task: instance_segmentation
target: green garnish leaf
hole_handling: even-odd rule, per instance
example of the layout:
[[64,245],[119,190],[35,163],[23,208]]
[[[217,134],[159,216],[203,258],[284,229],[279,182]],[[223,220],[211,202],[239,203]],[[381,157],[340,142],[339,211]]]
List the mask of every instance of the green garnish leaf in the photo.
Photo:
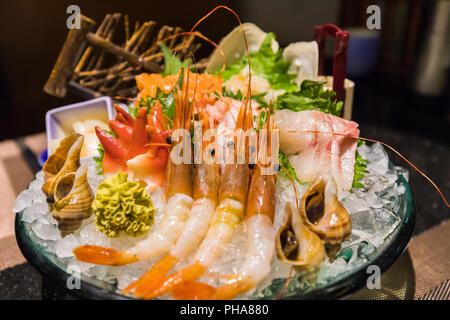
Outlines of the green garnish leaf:
[[160,43],[159,45],[164,56],[165,66],[164,72],[160,74],[164,76],[170,75],[177,74],[180,69],[184,68],[188,68],[188,67],[190,63],[190,59],[188,59],[183,62],[175,55],[174,54],[164,43]]
[[103,160],[104,156],[104,150],[101,144],[99,144],[97,149],[99,154],[99,156],[93,158],[97,165],[96,168],[99,176],[103,174],[102,165]]
[[162,91],[161,89],[157,88],[157,92],[155,98],[152,98],[148,96],[145,99],[142,97],[139,103],[140,108],[141,107],[147,107],[147,112],[149,113],[151,109],[151,107],[157,102],[155,101],[159,101],[162,107],[162,109],[165,115],[166,115],[171,119],[173,119],[175,108],[175,100],[173,92],[171,91],[167,94]]
[[[93,158],[97,165],[96,170],[97,168],[98,175],[103,175],[104,173],[102,169],[102,164],[104,156],[104,149],[102,145],[100,144],[99,143],[97,150],[99,154],[99,156],[97,157],[93,157]],[[117,138],[117,136],[113,131],[109,130],[106,130],[104,131],[116,138]]]
[[[363,158],[356,150],[355,157],[354,176],[352,188],[363,188],[365,187],[360,181],[364,176],[365,173],[368,173],[367,166],[368,160]],[[359,147],[360,146],[365,144],[366,143],[362,140],[358,140],[357,146]]]
[[[138,110],[138,109],[133,106],[130,106],[129,104],[128,108],[128,112],[133,118],[137,118],[136,117]],[[144,101],[145,104],[144,98],[141,98],[140,102],[140,106]]]
[[296,180],[298,183],[303,184],[310,183],[308,182],[304,182],[300,181],[296,174],[295,170],[289,160],[288,156],[284,154],[284,153],[280,151],[279,154],[279,165],[285,169],[287,173],[288,176]]
[[[296,74],[287,73],[291,63],[283,60],[283,50],[279,49],[277,52],[273,52],[271,45],[272,41],[275,37],[274,33],[268,33],[258,51],[250,53],[250,58],[252,73],[265,79],[269,82],[272,89],[277,90],[283,89],[289,92],[298,90],[298,85],[291,81],[296,78]],[[234,75],[239,74],[241,70],[248,66],[248,60],[247,55],[244,55],[234,63],[227,65],[222,75],[224,81],[226,81]],[[220,75],[220,70],[215,73]]]
[[330,90],[324,90],[323,85],[327,82],[321,81],[303,80],[300,91],[296,92],[288,92],[282,95],[278,96],[276,103],[277,109],[288,109],[293,111],[316,110],[331,114],[336,116],[340,116],[343,103],[340,101],[334,101],[335,92]]

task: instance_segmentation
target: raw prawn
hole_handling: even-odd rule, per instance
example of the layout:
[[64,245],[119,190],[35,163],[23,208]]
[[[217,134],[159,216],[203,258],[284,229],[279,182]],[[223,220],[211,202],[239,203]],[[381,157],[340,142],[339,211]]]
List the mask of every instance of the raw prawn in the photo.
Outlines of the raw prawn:
[[[242,222],[247,196],[249,181],[249,170],[248,161],[242,164],[228,163],[224,165],[224,169],[219,194],[219,203],[215,211],[213,219],[205,237],[197,251],[191,264],[167,278],[162,285],[146,294],[145,298],[149,299],[170,291],[176,287],[182,285],[195,283],[194,280],[203,275],[214,260],[218,258],[224,245],[230,242],[236,225]],[[249,94],[245,100],[238,115],[236,128],[241,129],[245,131],[251,128],[253,124],[252,113],[248,102]],[[240,135],[235,139],[242,139],[244,135]]]
[[[187,282],[175,287],[172,293],[178,299],[192,299],[198,297],[209,299],[220,299],[218,300],[230,299],[255,287],[271,270],[271,261],[275,247],[275,231],[273,227],[273,223],[275,210],[275,193],[277,174],[262,174],[260,161],[255,168],[251,178],[246,207],[246,216],[245,223],[247,231],[247,251],[245,260],[238,273],[229,276],[225,285],[216,288],[200,283]],[[268,151],[270,155],[271,135],[270,128],[267,132],[267,139]],[[270,124],[270,111],[267,120],[267,124]],[[272,151],[278,154],[278,149]]]

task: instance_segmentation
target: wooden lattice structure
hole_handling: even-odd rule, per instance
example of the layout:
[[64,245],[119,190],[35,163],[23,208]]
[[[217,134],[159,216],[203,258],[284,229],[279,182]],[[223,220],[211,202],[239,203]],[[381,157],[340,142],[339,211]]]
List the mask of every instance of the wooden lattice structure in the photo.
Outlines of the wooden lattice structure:
[[[156,44],[160,41],[183,31],[180,27],[160,26],[154,21],[138,22],[131,28],[128,16],[120,13],[106,15],[99,27],[94,31],[96,22],[86,16],[81,16],[80,29],[70,30],[49,78],[44,87],[44,91],[51,95],[58,97],[65,97],[69,89],[86,98],[92,98],[105,95],[112,96],[135,97],[137,93],[135,78],[137,74],[144,72],[163,72],[163,56],[160,47]],[[181,59],[194,53],[199,48],[200,44],[194,36],[183,35],[163,41],[169,47]]]

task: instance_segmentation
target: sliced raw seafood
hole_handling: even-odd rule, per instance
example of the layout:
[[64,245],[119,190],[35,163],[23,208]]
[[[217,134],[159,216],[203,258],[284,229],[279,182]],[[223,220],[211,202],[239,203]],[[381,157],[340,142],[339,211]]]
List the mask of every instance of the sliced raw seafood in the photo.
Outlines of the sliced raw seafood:
[[298,42],[289,44],[283,51],[283,60],[291,62],[288,72],[297,74],[297,79],[296,77],[295,81],[299,87],[304,79],[312,80],[317,80],[318,72],[318,60],[319,54],[317,42],[312,41],[310,42]]
[[299,179],[305,182],[311,182],[315,181],[321,177],[325,179],[333,176],[339,189],[349,190],[352,186],[354,173],[355,155],[359,133],[358,123],[318,111],[311,110],[295,112],[287,109],[275,111],[275,117],[276,125],[280,128],[280,150],[287,155]]

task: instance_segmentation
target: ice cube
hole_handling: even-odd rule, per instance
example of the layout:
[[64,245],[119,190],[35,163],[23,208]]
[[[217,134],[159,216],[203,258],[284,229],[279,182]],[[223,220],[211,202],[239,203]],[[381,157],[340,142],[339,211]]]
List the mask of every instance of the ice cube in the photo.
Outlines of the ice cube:
[[36,180],[41,181],[43,182],[44,180],[44,173],[41,169],[41,171],[37,172],[35,176]]
[[32,191],[27,189],[27,190],[22,191],[18,196],[15,202],[15,204],[12,210],[14,212],[19,212],[25,209],[29,206],[30,206],[33,199],[33,193]]
[[351,214],[352,229],[362,230],[363,231],[367,234],[374,235],[377,230],[375,226],[374,219],[374,218],[370,210],[363,210],[365,211],[360,211]]
[[33,180],[30,184],[28,188],[28,189],[33,190],[39,190],[41,189],[43,184],[43,180]]
[[42,215],[46,215],[48,212],[48,205],[45,203],[37,202],[39,203],[34,203],[26,209],[25,210],[22,217],[22,220],[26,222],[30,223],[34,221],[40,217]]
[[376,143],[371,146],[364,145],[358,148],[358,152],[361,156],[369,161],[367,164],[367,169],[372,172],[375,172],[382,175],[387,172],[388,168],[389,160],[388,156],[381,144]]
[[37,223],[46,224],[50,224],[57,225],[57,224],[56,220],[54,223],[51,221],[52,217],[49,213],[48,215],[37,215],[36,222]]
[[89,275],[89,272],[88,271],[96,265],[82,262],[75,259],[74,259],[70,261],[67,266],[67,270],[71,270],[71,272],[77,272],[84,273],[88,275]]
[[383,208],[379,209],[371,209],[374,217],[374,222],[377,229],[377,236],[383,240],[389,236],[396,227],[400,221],[400,218],[393,213]]
[[99,279],[103,279],[102,280],[106,278],[108,271],[108,270],[107,266],[99,265],[97,265],[90,269],[90,275]]
[[76,237],[72,234],[66,236],[57,242],[55,251],[57,256],[61,258],[66,258],[74,256],[72,250],[80,244],[78,238]]
[[44,240],[49,240],[56,241],[62,238],[59,231],[55,225],[49,224],[35,223],[32,227],[32,229],[36,235],[38,237]]
[[34,190],[32,202],[35,203],[41,202],[42,203],[46,203],[47,198],[45,194],[40,190],[36,190],[35,192]]
[[80,232],[80,243],[83,244],[96,244],[94,245],[109,247],[111,243],[110,239],[106,237],[106,236],[96,229],[95,225],[93,223],[85,226]]
[[151,193],[151,199],[154,207],[159,211],[164,211],[163,192],[162,188],[160,187],[155,190],[155,191]]
[[36,220],[37,218],[37,214],[36,214],[33,212],[32,212],[25,210],[22,216],[22,221],[29,223],[30,223]]
[[369,206],[366,201],[362,198],[360,198],[353,194],[352,194],[342,199],[342,203],[347,210],[350,214],[362,211],[365,211],[369,209]]

